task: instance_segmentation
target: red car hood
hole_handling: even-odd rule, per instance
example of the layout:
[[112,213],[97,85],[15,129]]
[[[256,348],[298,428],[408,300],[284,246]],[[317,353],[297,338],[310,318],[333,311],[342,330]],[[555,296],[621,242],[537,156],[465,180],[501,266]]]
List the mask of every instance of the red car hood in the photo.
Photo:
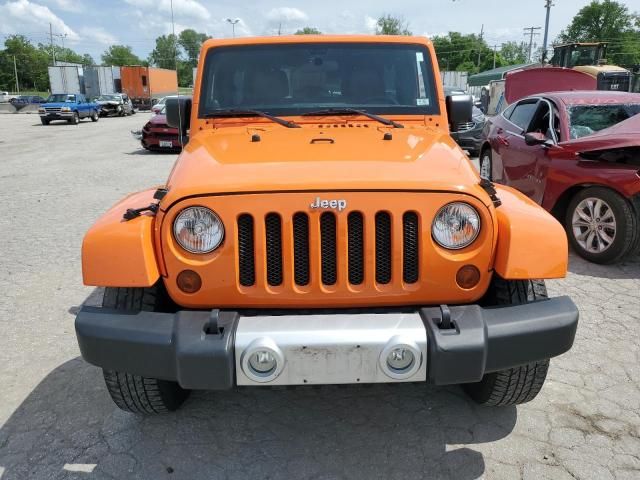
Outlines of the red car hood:
[[595,133],[581,138],[568,141],[560,144],[563,150],[577,153],[634,147],[640,147],[640,113],[631,118]]
[[167,126],[166,117],[166,116],[161,114],[158,114],[154,115],[150,118],[149,123],[153,125],[154,126]]

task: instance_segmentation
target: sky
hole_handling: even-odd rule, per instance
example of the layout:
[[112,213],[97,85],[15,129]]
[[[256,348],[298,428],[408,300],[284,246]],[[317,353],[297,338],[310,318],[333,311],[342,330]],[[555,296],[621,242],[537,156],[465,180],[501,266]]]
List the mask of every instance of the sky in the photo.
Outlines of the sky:
[[[49,23],[52,27],[55,42],[72,48],[79,53],[90,53],[97,61],[108,46],[115,43],[130,45],[137,55],[145,59],[153,48],[155,37],[190,27],[214,37],[230,37],[233,29],[226,19],[240,19],[236,26],[236,35],[263,35],[292,33],[305,26],[316,27],[324,33],[372,33],[375,29],[375,21],[382,13],[403,17],[415,35],[433,36],[453,31],[479,34],[484,24],[484,38],[492,45],[508,41],[524,41],[524,27],[544,27],[545,17],[544,0],[398,0],[391,2],[384,0],[351,1],[345,0],[298,0],[294,1],[262,0],[173,0],[174,22],[171,21],[171,0],[0,0],[0,42],[9,34],[23,34],[34,42],[49,42]],[[550,25],[550,42],[554,39],[580,9],[591,0],[555,0]],[[631,11],[640,12],[640,0],[628,0],[624,2]],[[542,35],[534,39],[538,45],[542,45]]]

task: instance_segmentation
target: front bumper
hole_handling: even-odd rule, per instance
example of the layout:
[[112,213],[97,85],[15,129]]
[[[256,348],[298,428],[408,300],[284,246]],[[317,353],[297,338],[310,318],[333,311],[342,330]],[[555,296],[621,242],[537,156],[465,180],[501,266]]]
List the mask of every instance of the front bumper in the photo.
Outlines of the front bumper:
[[74,117],[75,112],[71,111],[67,111],[69,112],[51,112],[43,113],[39,112],[39,116],[44,119],[49,120],[68,120]]
[[[175,314],[148,312],[131,313],[95,307],[83,307],[76,318],[76,332],[83,359],[101,368],[178,382],[183,388],[220,390],[239,385],[281,385],[426,381],[440,385],[478,382],[485,374],[560,355],[572,347],[578,320],[578,309],[568,297],[558,297],[534,303],[496,308],[483,308],[477,305],[429,307],[408,311],[377,313],[334,313],[330,315],[302,314],[251,316],[229,311],[181,311]],[[277,376],[266,380],[247,373],[245,352],[257,345],[269,345],[282,359]],[[389,375],[383,364],[390,347],[397,344],[413,348],[419,361],[409,377]]]

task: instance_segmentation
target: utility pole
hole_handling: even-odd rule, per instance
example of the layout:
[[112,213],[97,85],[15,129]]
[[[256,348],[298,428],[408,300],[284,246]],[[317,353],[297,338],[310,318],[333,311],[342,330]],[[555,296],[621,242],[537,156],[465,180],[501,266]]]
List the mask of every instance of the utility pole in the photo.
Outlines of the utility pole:
[[16,83],[16,90],[17,94],[20,94],[19,82],[18,77],[16,61],[16,57],[17,56],[13,55],[15,79]]
[[482,45],[484,30],[484,24],[482,24],[481,30],[479,38],[478,53],[477,67],[479,68],[480,66],[481,59]]
[[497,68],[496,67],[497,51],[497,49],[498,45],[494,45],[493,48],[493,69]]
[[50,34],[49,32],[50,38],[51,51],[52,53],[53,65],[54,67],[56,63],[55,56],[55,50],[53,40],[53,34],[52,25],[50,22]]
[[552,0],[545,0],[546,17],[543,46],[542,63],[546,63],[547,52],[548,44],[548,38],[550,18],[551,11],[551,7],[554,6]]
[[531,62],[532,58],[533,41],[534,35],[539,35],[541,34],[536,32],[542,28],[540,27],[526,27],[528,28],[524,28],[525,35],[529,34],[530,37],[528,53],[528,61]]

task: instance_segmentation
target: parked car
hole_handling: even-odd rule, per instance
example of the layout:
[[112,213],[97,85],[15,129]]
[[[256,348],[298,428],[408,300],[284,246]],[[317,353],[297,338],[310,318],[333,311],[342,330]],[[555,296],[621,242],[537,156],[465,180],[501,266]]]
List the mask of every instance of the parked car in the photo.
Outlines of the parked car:
[[98,105],[100,109],[99,112],[100,116],[123,116],[136,114],[135,113],[132,102],[126,94],[104,94],[95,98],[95,101]]
[[0,91],[0,103],[6,103],[10,101],[10,100],[15,97],[12,95],[7,91]]
[[485,128],[486,142],[482,148],[480,163],[481,176],[517,189],[555,215],[564,225],[570,241],[576,252],[588,260],[598,263],[612,263],[637,252],[640,241],[640,94],[603,91],[572,91],[548,93],[525,98],[513,104],[501,114],[491,118]]
[[39,111],[40,118],[43,125],[48,125],[51,121],[62,120],[72,124],[78,124],[82,118],[90,118],[93,122],[97,122],[99,118],[99,104],[87,101],[86,97],[82,94],[76,94],[53,94],[40,106]]
[[480,109],[473,105],[472,114],[472,120],[469,122],[465,122],[456,126],[455,130],[451,131],[452,138],[464,149],[468,151],[470,156],[475,157],[479,155],[481,147],[484,141],[484,136],[483,134],[486,120],[485,116]]
[[20,95],[9,100],[9,101],[13,106],[17,108],[21,108],[27,105],[32,104],[40,104],[45,103],[46,100],[43,97],[35,95]]
[[158,100],[152,107],[151,109],[152,113],[157,114],[162,110],[165,105],[166,101],[169,97],[167,96],[168,97],[163,97]]
[[[180,151],[182,147],[178,128],[170,127],[167,123],[165,112],[165,107],[163,107],[157,114],[152,116],[144,126],[141,132],[141,144],[145,149],[155,151]],[[132,132],[136,137],[136,133]]]
[[119,409],[151,415],[176,410],[192,390],[222,390],[245,386],[428,382],[439,385],[464,384],[469,396],[482,405],[511,405],[531,401],[542,389],[550,359],[572,347],[579,313],[569,297],[547,298],[543,278],[564,277],[568,259],[567,238],[557,220],[517,191],[482,180],[465,154],[450,137],[448,124],[470,122],[471,96],[454,96],[445,102],[433,44],[422,37],[405,38],[378,36],[301,36],[208,40],[202,46],[195,98],[168,98],[165,124],[190,137],[164,185],[125,197],[86,233],[81,251],[84,284],[105,287],[102,308],[83,306],[76,317],[76,332],[83,359],[103,369],[107,389]]

